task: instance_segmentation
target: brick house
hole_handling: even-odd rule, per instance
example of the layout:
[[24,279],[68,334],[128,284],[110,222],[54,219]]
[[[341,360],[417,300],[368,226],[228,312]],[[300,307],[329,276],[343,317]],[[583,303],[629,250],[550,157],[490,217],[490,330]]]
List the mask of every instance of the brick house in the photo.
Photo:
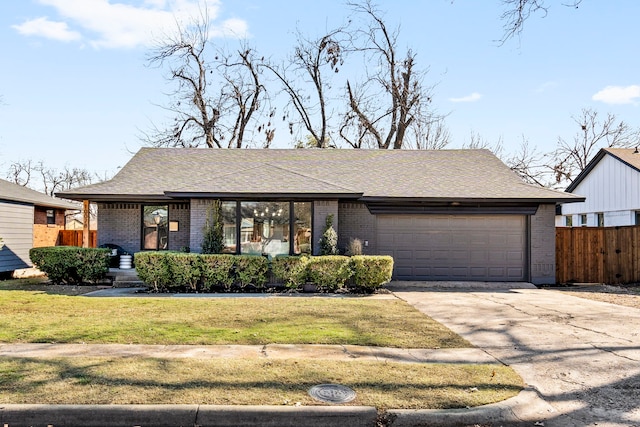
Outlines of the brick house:
[[556,204],[583,201],[581,197],[526,184],[488,150],[312,150],[226,150],[171,148],[143,148],[109,181],[60,193],[63,198],[98,203],[98,244],[116,244],[133,253],[142,250],[179,250],[188,246],[192,252],[200,252],[207,211],[214,200],[220,200],[224,220],[225,252],[236,254],[289,255],[319,252],[319,241],[328,215],[333,215],[340,246],[343,250],[352,238],[361,239],[365,254],[387,254],[395,257],[394,279],[406,280],[529,281],[538,284],[555,283],[555,248],[554,217]]
[[32,247],[55,246],[58,240],[59,231],[65,229],[65,212],[70,211],[76,211],[80,209],[81,205],[56,198],[4,180],[0,180],[0,236],[3,240],[4,246],[0,251],[0,273],[31,267],[29,256],[29,251]]

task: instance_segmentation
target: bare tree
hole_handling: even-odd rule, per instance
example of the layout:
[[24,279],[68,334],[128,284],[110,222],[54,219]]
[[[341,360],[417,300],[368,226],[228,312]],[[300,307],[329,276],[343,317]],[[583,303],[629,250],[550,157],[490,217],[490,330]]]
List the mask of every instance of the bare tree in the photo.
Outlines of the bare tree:
[[[533,14],[540,13],[543,17],[547,15],[549,7],[545,0],[501,0],[505,8],[501,16],[503,23],[503,37],[501,40],[502,44],[514,36],[518,36],[523,32],[524,24]],[[583,0],[561,0],[560,4],[567,7],[578,8]]]
[[17,184],[39,191],[43,192],[48,195],[53,196],[57,192],[97,182],[102,180],[98,175],[81,168],[73,168],[66,166],[60,171],[54,168],[46,167],[42,161],[36,162],[30,159],[28,160],[13,162],[9,167],[7,175],[7,179]]
[[[169,72],[168,81],[175,83],[176,88],[169,96],[169,102],[164,108],[174,115],[173,125],[165,129],[155,127],[150,133],[145,134],[145,140],[155,146],[227,148],[242,148],[248,125],[254,118],[254,113],[265,104],[260,103],[266,92],[261,82],[256,56],[253,50],[243,45],[236,60],[221,52],[210,52],[213,48],[210,44],[210,23],[206,8],[186,25],[176,24],[177,30],[175,34],[166,36],[159,41],[148,57],[148,63],[157,67],[168,66]],[[273,137],[266,131],[267,137],[267,146]],[[207,57],[208,53],[214,56],[210,62]]]
[[347,92],[350,110],[341,128],[341,134],[353,147],[374,146],[381,149],[393,148],[398,149],[403,148],[408,130],[419,119],[429,120],[429,105],[431,101],[430,88],[425,87],[423,83],[424,72],[419,71],[416,67],[416,56],[409,48],[404,56],[399,53],[397,45],[398,29],[392,30],[388,29],[380,12],[370,0],[365,0],[360,3],[347,3],[358,16],[363,16],[367,22],[366,26],[355,31],[354,50],[365,55],[365,64],[370,64],[366,70],[367,75],[362,83],[347,82]]
[[477,132],[471,131],[470,137],[469,141],[462,144],[462,148],[467,149],[486,149],[492,152],[496,157],[503,158],[504,150],[504,146],[502,138],[503,137],[499,137],[497,141],[494,143],[489,142],[488,140],[484,138]]
[[527,138],[523,134],[521,143],[517,152],[504,159],[504,162],[526,182],[530,184],[534,184],[543,187],[552,187],[553,183],[551,177],[552,173],[552,169],[549,165],[548,161],[550,154],[540,153],[535,147],[531,147]]
[[314,39],[305,38],[299,30],[297,36],[297,43],[288,65],[278,65],[269,64],[265,65],[275,76],[282,86],[289,99],[289,107],[298,119],[293,119],[290,113],[283,116],[283,120],[288,120],[289,132],[293,135],[295,126],[299,125],[309,133],[317,148],[325,148],[329,146],[329,121],[331,113],[329,109],[329,93],[331,86],[327,72],[334,74],[338,73],[344,62],[344,51],[341,38],[346,34],[343,27],[330,31],[321,37]]
[[566,140],[561,137],[558,138],[557,147],[553,154],[552,165],[556,183],[570,182],[574,178],[586,167],[588,163],[601,147],[630,147],[637,143],[638,130],[632,128],[625,122],[617,119],[615,115],[609,113],[604,117],[600,117],[597,111],[587,108],[581,110],[580,115],[572,117],[579,129],[571,140]]

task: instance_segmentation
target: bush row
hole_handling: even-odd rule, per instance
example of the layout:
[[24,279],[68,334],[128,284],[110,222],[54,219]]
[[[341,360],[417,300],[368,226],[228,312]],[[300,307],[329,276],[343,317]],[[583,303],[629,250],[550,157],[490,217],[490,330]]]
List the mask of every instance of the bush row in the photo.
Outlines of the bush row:
[[40,270],[47,274],[49,280],[56,284],[77,284],[89,282],[95,282],[106,277],[106,273],[108,272],[111,252],[109,249],[97,248],[85,248],[66,246],[59,246],[55,247],[46,247],[32,248],[29,253],[32,263]]
[[270,262],[265,257],[246,255],[213,255],[167,252],[140,252],[135,255],[135,265],[139,277],[156,291],[175,290],[229,291],[237,289],[244,290],[264,290],[270,273],[276,282],[282,283],[290,289],[301,289],[305,283],[314,283],[319,291],[334,292],[342,288],[349,287],[359,292],[372,292],[391,280],[394,259],[388,256],[320,256],[316,257],[296,256],[278,256]]

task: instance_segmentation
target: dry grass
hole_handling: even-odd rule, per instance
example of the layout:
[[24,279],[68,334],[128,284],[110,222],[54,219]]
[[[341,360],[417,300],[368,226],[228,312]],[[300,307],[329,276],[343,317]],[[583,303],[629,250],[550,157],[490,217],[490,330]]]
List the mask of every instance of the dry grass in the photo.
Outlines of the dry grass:
[[206,404],[243,405],[319,405],[324,403],[313,400],[306,391],[315,384],[338,383],[356,390],[357,398],[349,404],[373,406],[380,408],[458,408],[493,403],[516,395],[523,387],[522,379],[510,368],[496,365],[453,365],[342,361],[216,359],[212,360],[176,359],[109,358],[21,359],[5,358],[0,361],[0,403],[99,404]]
[[619,286],[605,285],[594,285],[592,286],[579,286],[563,289],[562,291],[577,297],[615,304],[640,309],[640,286],[636,285]]

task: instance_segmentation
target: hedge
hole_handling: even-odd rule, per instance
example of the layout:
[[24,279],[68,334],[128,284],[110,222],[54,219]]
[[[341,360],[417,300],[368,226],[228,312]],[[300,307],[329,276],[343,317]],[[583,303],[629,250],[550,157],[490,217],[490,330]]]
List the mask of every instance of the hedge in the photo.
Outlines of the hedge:
[[309,281],[313,283],[322,291],[334,292],[340,288],[344,287],[346,281],[351,277],[352,273],[350,266],[350,258],[346,256],[334,255],[311,257],[307,265],[307,273]]
[[168,252],[140,252],[135,254],[135,265],[139,277],[156,291],[178,290],[197,291],[222,291],[245,290],[251,286],[256,290],[264,289],[270,271],[276,280],[291,289],[300,289],[307,281],[315,284],[320,292],[333,292],[346,287],[347,280],[353,290],[363,292],[372,292],[390,281],[393,268],[393,259],[389,256],[355,256],[351,257],[334,255],[310,257],[304,256],[277,256],[269,263],[266,257],[251,255],[204,254]]
[[357,255],[350,258],[351,267],[353,272],[352,281],[355,288],[367,292],[371,292],[381,287],[385,284],[391,281],[394,261],[391,256],[371,256]]
[[109,267],[111,250],[103,248],[86,248],[66,246],[58,246],[56,247],[43,247],[30,249],[29,255],[31,260],[36,267],[45,273],[52,282],[56,284],[79,284],[89,282],[95,282],[106,277]]
[[286,287],[296,289],[302,286],[306,282],[307,276],[307,266],[309,261],[309,257],[303,256],[276,256],[271,263],[271,270],[276,279],[283,282]]

